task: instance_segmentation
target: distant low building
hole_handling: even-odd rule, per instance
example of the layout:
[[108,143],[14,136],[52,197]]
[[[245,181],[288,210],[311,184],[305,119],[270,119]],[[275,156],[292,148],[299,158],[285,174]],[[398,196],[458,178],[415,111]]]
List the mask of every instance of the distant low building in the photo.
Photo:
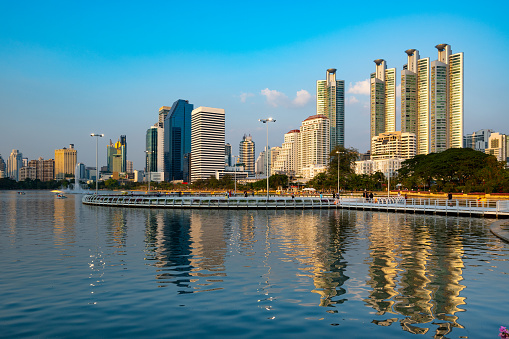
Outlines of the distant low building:
[[489,147],[485,151],[486,154],[494,155],[498,161],[502,161],[508,163],[509,163],[509,139],[507,135],[499,133],[492,133],[489,139]]
[[463,141],[463,148],[471,148],[475,150],[484,152],[489,146],[489,139],[491,135],[494,131],[490,129],[483,129],[464,136]]

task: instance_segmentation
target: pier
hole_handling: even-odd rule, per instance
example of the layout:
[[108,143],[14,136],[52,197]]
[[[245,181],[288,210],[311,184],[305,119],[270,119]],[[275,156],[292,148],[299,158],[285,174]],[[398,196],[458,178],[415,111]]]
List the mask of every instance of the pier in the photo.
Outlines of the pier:
[[105,195],[85,195],[82,199],[83,204],[90,205],[120,207],[187,209],[191,208],[202,209],[324,209],[349,209],[405,213],[424,214],[455,215],[460,216],[492,218],[509,218],[509,201],[485,201],[461,199],[453,200],[413,198],[406,199],[402,197],[377,197],[371,200],[367,200],[361,197],[341,197],[337,199],[330,197],[291,197],[287,196],[253,197],[236,196],[236,197],[192,195],[181,196],[177,195],[122,195],[109,194]]

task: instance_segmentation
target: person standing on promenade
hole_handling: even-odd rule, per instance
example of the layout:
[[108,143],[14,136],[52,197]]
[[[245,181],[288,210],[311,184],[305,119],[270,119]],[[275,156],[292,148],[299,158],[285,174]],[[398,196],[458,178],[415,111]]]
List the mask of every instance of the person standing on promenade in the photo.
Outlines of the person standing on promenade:
[[447,197],[448,199],[449,206],[450,204],[452,207],[452,194],[453,193],[449,192]]

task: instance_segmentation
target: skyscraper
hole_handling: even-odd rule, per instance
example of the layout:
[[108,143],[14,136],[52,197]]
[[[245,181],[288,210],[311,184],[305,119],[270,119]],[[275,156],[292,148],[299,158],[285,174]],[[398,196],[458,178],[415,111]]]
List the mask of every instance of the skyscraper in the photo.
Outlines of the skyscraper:
[[381,133],[394,132],[396,127],[396,80],[396,68],[387,69],[386,61],[382,59],[378,59],[374,61],[376,65],[376,69],[375,73],[372,73],[370,79],[370,141]]
[[157,156],[158,152],[158,132],[159,128],[156,126],[151,126],[146,133],[146,157],[145,172],[157,172],[158,166],[157,160],[158,160]]
[[317,80],[317,100],[316,115],[324,115],[330,120],[330,134],[329,138],[330,144],[330,150],[337,146],[341,146],[344,147],[345,127],[345,101],[344,80],[336,80],[336,69],[332,68],[327,70],[326,75],[326,80]]
[[205,107],[199,107],[191,112],[191,181],[193,182],[197,180],[210,178],[210,176],[215,176],[216,170],[224,170],[224,156],[225,134],[225,113],[224,109]]
[[225,145],[225,166],[232,166],[232,148],[231,144],[227,143]]
[[110,138],[109,146],[107,144],[107,168],[109,173],[126,173],[126,167],[127,155],[126,157],[127,150],[126,135],[121,135],[119,140],[114,144]]
[[74,177],[74,175],[77,159],[77,151],[74,147],[74,144],[70,144],[68,149],[64,147],[63,149],[59,149],[55,150],[55,179],[60,180],[64,179],[66,177]]
[[408,132],[417,135],[418,131],[417,106],[418,108],[418,82],[417,75],[418,71],[417,62],[419,59],[419,52],[414,49],[409,49],[404,52],[407,53],[407,64],[403,66],[403,69],[401,73],[401,132],[404,133]]
[[153,126],[157,126],[157,171],[163,173],[163,178],[164,176],[165,169],[164,156],[165,149],[164,144],[164,140],[165,136],[164,129],[164,121],[171,109],[171,107],[167,106],[160,107],[158,117],[159,117],[158,122]]
[[240,164],[244,164],[244,171],[248,172],[249,176],[254,176],[255,172],[255,144],[251,136],[244,135],[242,140],[239,144],[239,158]]
[[184,156],[191,152],[191,113],[194,106],[186,100],[179,99],[174,103],[164,119],[164,160],[165,180],[182,180],[187,183],[190,179],[184,176]]
[[401,79],[401,132],[408,132],[417,134],[417,154],[425,154],[444,151],[449,148],[462,148],[463,136],[463,53],[452,54],[450,44],[440,44],[436,46],[438,53],[438,59],[431,62],[429,58],[420,59],[418,50],[412,49],[407,50],[408,62],[403,68]]
[[16,181],[19,181],[19,172],[22,167],[22,153],[21,153],[17,150],[13,149],[7,161],[7,178],[9,178]]

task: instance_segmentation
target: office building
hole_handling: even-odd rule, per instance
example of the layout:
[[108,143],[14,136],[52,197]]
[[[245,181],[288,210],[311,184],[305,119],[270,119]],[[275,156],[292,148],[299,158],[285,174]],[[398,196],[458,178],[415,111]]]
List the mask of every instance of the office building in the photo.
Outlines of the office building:
[[184,178],[184,157],[191,152],[191,129],[192,119],[191,115],[194,106],[186,100],[179,99],[175,101],[167,113],[160,111],[160,116],[166,114],[164,121],[164,162],[165,180],[169,181],[178,180],[189,181],[188,172]]
[[485,149],[489,147],[489,138],[494,131],[490,129],[483,129],[464,136],[463,141],[463,148],[471,148],[475,150],[485,152]]
[[378,59],[374,61],[376,65],[376,71],[370,75],[370,140],[382,133],[394,132],[396,128],[396,68],[387,69],[386,61],[382,59]]
[[61,180],[65,178],[65,177],[69,177],[74,178],[74,174],[77,161],[77,151],[74,147],[74,144],[70,144],[69,148],[65,148],[65,147],[61,149],[55,150],[55,180]]
[[114,144],[110,138],[109,146],[107,144],[107,172],[112,173],[126,173],[127,153],[127,144],[125,135],[121,135],[119,140]]
[[145,165],[145,172],[157,172],[158,168],[158,156],[157,158],[158,150],[158,126],[151,126],[146,132],[146,149],[145,156],[146,160]]
[[225,167],[228,166],[232,166],[232,148],[231,144],[227,143],[225,145]]
[[216,171],[224,170],[224,156],[225,134],[225,113],[224,109],[205,107],[198,107],[191,112],[191,168],[191,182],[202,179],[207,179],[216,174]]
[[485,149],[485,153],[492,155],[496,157],[498,161],[501,161],[507,163],[509,162],[509,139],[507,135],[499,133],[491,133],[489,140],[489,147]]
[[165,167],[164,156],[165,152],[164,143],[165,138],[164,127],[164,122],[167,116],[171,109],[171,107],[167,106],[163,106],[159,108],[158,117],[158,122],[153,126],[157,127],[157,172],[162,172],[164,177]]
[[397,158],[408,159],[413,158],[416,154],[416,149],[417,145],[416,135],[412,133],[398,131],[380,134],[372,139],[372,147],[371,160],[375,160]]
[[129,160],[127,160],[126,165],[126,171],[128,174],[132,174],[133,172],[133,162]]
[[309,117],[302,122],[300,130],[299,147],[299,163],[300,173],[305,179],[310,179],[319,173],[325,171],[329,160],[330,145],[329,120],[325,115],[315,115]]
[[344,80],[336,80],[336,69],[332,68],[326,71],[326,80],[317,80],[317,99],[316,114],[326,116],[329,120],[330,128],[329,143],[330,141],[329,149],[333,149],[337,146],[344,147],[345,129],[345,85]]
[[254,176],[255,172],[255,144],[251,136],[244,135],[239,145],[239,161],[244,167],[246,172],[248,172],[250,176]]

